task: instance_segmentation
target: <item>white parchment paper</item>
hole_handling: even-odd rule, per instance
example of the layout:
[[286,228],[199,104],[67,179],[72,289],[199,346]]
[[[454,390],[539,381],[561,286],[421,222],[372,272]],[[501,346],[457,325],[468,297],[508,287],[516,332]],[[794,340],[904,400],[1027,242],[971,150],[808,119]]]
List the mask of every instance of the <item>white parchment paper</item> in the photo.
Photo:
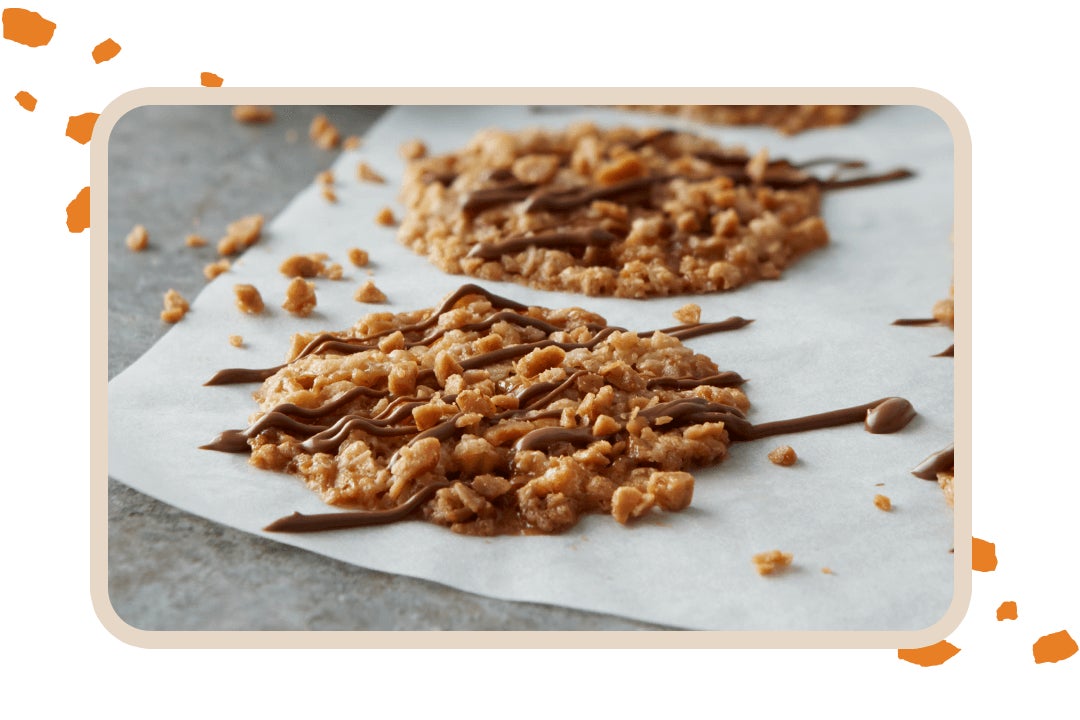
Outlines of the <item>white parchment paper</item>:
[[[716,128],[607,109],[496,107],[403,107],[392,110],[368,133],[360,150],[343,153],[336,165],[338,204],[327,204],[313,184],[269,224],[263,239],[197,297],[189,315],[109,385],[109,475],[142,492],[205,518],[365,567],[422,578],[493,597],[556,604],[683,628],[743,630],[918,630],[943,617],[953,597],[953,518],[936,485],[908,474],[915,464],[953,439],[953,362],[932,356],[953,342],[949,329],[890,326],[897,317],[927,317],[932,304],[948,292],[952,273],[952,140],[945,124],[929,110],[915,107],[881,107],[848,127],[812,131],[789,138],[763,128]],[[683,513],[655,514],[626,527],[607,516],[589,516],[565,535],[477,539],[419,522],[308,535],[262,534],[267,522],[296,510],[310,514],[330,510],[295,477],[252,469],[241,456],[197,450],[223,429],[244,427],[253,408],[252,385],[205,387],[201,384],[223,367],[266,367],[281,363],[292,332],[347,328],[368,311],[429,308],[467,279],[443,273],[396,242],[394,231],[372,221],[381,206],[395,207],[403,166],[396,149],[405,139],[422,138],[434,154],[455,150],[481,128],[559,127],[580,119],[647,126],[682,127],[794,160],[834,154],[867,160],[874,172],[905,165],[918,173],[912,180],[829,193],[822,208],[833,242],[791,266],[779,281],[757,283],[731,293],[634,301],[538,291],[514,284],[485,283],[490,289],[523,302],[551,307],[584,306],[625,327],[644,330],[673,325],[671,312],[690,300],[703,306],[703,321],[738,314],[756,321],[741,331],[689,340],[687,344],[747,378],[751,421],[762,422],[844,407],[895,394],[910,399],[920,415],[899,434],[876,436],[851,426],[734,445],[729,460],[698,472],[693,505]],[[289,254],[325,251],[347,268],[344,281],[318,281],[318,308],[310,318],[297,319],[279,308],[287,281],[276,269]],[[356,246],[370,251],[375,282],[390,297],[388,306],[360,305],[351,296],[368,274],[347,264],[346,249]],[[794,553],[794,566],[783,574],[761,578],[750,563],[752,554],[775,548]],[[267,299],[268,313],[250,318],[236,311],[231,287],[253,282]],[[765,455],[779,444],[792,444],[800,458],[794,467],[774,466]],[[387,177],[386,186],[355,181],[355,166],[362,158]],[[895,508],[886,514],[872,504],[877,492],[890,496]],[[245,337],[242,351],[227,344],[230,333]]]

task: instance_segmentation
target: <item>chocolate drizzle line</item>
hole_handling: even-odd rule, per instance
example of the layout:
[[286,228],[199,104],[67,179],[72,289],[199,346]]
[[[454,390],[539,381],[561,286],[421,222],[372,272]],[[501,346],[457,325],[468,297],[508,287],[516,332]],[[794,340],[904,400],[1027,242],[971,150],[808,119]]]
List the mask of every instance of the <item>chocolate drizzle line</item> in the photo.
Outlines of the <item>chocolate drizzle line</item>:
[[296,512],[288,516],[278,519],[266,526],[263,530],[269,532],[281,532],[300,533],[349,528],[388,523],[403,519],[431,498],[440,489],[451,485],[447,482],[436,482],[422,487],[405,501],[393,509],[385,510],[341,512],[306,515]]
[[919,327],[928,327],[937,326],[941,324],[936,318],[907,318],[905,319],[898,319],[892,322],[892,325],[896,326]]
[[571,251],[580,251],[590,246],[607,246],[618,240],[617,236],[601,228],[545,233],[528,236],[516,236],[495,244],[480,243],[472,247],[466,256],[492,260],[498,258],[505,254],[518,252],[532,247],[558,249],[565,249]]
[[[440,316],[451,309],[462,299],[471,295],[482,295],[496,308],[520,311],[528,310],[528,306],[495,294],[477,285],[469,283],[463,285],[452,293],[424,320],[413,324],[376,333],[354,340],[358,344],[381,338],[398,331],[406,333],[429,329],[436,324]],[[220,371],[203,385],[208,386],[264,381],[286,365],[280,365],[272,368],[258,370],[233,368]],[[334,336],[324,333],[311,341],[299,352],[294,360],[316,352],[323,343],[336,340]],[[370,346],[362,349],[371,349],[375,346]]]
[[[876,434],[894,433],[906,426],[916,414],[909,401],[896,397],[884,398],[873,402],[833,411],[785,420],[755,425],[746,420],[744,414],[736,408],[696,397],[679,399],[643,409],[637,413],[655,427],[674,427],[711,422],[723,422],[731,438],[736,441],[751,441],[773,436],[863,422],[867,431]],[[403,519],[432,496],[441,487],[449,487],[450,483],[444,482],[424,487],[401,505],[389,510],[334,513],[307,516],[295,513],[272,523],[263,529],[270,532],[309,532],[387,523]],[[568,428],[558,427],[535,428],[517,440],[513,447],[513,452],[546,451],[560,443],[578,446],[600,439],[589,427]],[[455,421],[461,414],[457,414],[416,436],[413,441],[434,436],[444,441],[456,432]],[[561,411],[554,410],[534,414],[533,418],[544,416],[557,417]],[[392,466],[398,456],[396,452],[387,465]],[[493,418],[500,418],[514,411],[509,411]]]
[[930,480],[936,480],[938,473],[948,470],[954,467],[954,444],[950,444],[945,448],[937,452],[930,455],[921,462],[911,471],[912,475],[921,479]]
[[[626,332],[624,328],[610,326],[601,329],[591,340],[584,343],[560,343],[550,340],[508,346],[495,351],[465,359],[461,362],[463,369],[473,369],[522,356],[535,349],[554,345],[566,350],[593,347],[613,332]],[[500,311],[477,323],[467,324],[457,328],[445,328],[415,341],[406,341],[406,347],[429,345],[453,329],[469,332],[487,329],[499,322],[511,322],[521,326],[537,328],[549,334],[565,330],[543,320],[511,311]],[[343,340],[324,333],[311,340],[297,355],[293,361],[309,355],[328,351],[343,354],[351,354],[376,349],[379,345],[367,341],[392,334],[393,330],[359,338]],[[719,322],[682,325],[641,333],[640,337],[648,337],[658,331],[682,340],[712,333],[738,330],[753,321],[739,317],[732,317]],[[213,386],[263,381],[287,365],[283,364],[272,368],[260,369],[229,368],[219,371],[203,385]],[[397,329],[404,333],[430,328],[436,320],[431,320]],[[496,301],[506,300],[472,285],[478,290],[474,294],[485,295],[497,308]],[[433,370],[424,370],[418,376],[418,382],[429,380],[434,376]],[[449,308],[439,308],[435,319]],[[517,309],[527,309],[519,305]]]

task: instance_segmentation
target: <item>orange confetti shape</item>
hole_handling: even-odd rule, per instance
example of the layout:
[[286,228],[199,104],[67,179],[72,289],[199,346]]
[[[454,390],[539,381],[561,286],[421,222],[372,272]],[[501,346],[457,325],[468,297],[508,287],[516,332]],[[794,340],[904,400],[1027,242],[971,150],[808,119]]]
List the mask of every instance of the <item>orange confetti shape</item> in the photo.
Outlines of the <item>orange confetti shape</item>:
[[26,91],[20,91],[15,96],[15,98],[20,105],[27,111],[33,112],[36,108],[37,100],[33,95]]
[[92,54],[95,63],[99,64],[112,59],[121,51],[121,46],[109,37],[93,49]]
[[924,667],[941,665],[958,653],[960,649],[944,640],[933,645],[921,648],[911,649],[898,649],[898,658]]
[[81,233],[89,227],[90,219],[90,187],[84,187],[67,207],[67,225],[70,232],[75,233]]
[[1077,643],[1071,637],[1067,631],[1064,630],[1041,637],[1033,646],[1033,653],[1036,664],[1047,662],[1055,663],[1068,658],[1075,654],[1078,649]]
[[12,41],[32,47],[44,46],[49,43],[52,38],[56,24],[44,18],[40,14],[21,8],[5,8],[2,13],[3,37]]
[[997,610],[996,616],[998,621],[1009,620],[1016,620],[1018,616],[1016,603],[1012,601],[1006,601],[1001,604]]
[[85,113],[81,115],[69,117],[66,131],[66,135],[70,137],[81,144],[85,144],[90,141],[94,127],[99,116],[97,113]]
[[213,73],[207,72],[203,72],[201,75],[201,84],[206,87],[222,87],[223,79],[219,76]]
[[995,549],[995,544],[973,537],[972,542],[972,569],[976,571],[985,572],[989,572],[995,570],[997,566],[997,561]]

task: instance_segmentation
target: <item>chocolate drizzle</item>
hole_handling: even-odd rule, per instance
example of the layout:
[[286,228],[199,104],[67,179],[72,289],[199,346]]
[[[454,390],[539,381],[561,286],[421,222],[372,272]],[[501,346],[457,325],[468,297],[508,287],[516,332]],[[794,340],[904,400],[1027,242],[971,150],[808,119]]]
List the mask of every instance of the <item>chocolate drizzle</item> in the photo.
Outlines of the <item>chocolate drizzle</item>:
[[936,318],[906,318],[893,321],[892,325],[896,326],[919,327],[929,327],[942,325]]
[[386,510],[341,512],[306,515],[296,512],[272,522],[262,529],[267,532],[279,532],[300,533],[351,528],[390,523],[405,518],[424,503],[433,497],[438,490],[451,484],[446,482],[436,482],[422,487],[405,501],[394,508]]
[[921,462],[911,471],[912,475],[921,479],[930,480],[937,480],[937,473],[951,470],[954,466],[954,445],[950,444],[949,446],[937,452],[930,455]]
[[617,236],[601,228],[544,233],[527,236],[516,236],[495,244],[480,243],[472,247],[467,256],[491,260],[498,258],[505,254],[518,252],[532,247],[567,250],[571,252],[580,252],[591,246],[606,246],[618,240]]

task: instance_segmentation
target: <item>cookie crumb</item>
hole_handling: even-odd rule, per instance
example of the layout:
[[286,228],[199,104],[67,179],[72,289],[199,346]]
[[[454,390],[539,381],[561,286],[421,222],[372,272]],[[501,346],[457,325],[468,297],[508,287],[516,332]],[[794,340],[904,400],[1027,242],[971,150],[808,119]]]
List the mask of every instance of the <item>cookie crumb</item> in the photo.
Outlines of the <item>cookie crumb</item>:
[[264,218],[260,213],[254,215],[246,216],[229,224],[226,229],[226,235],[219,240],[217,247],[219,255],[227,256],[232,255],[256,243],[260,239]]
[[324,199],[331,203],[337,203],[337,198],[336,194],[331,187],[327,186],[323,186],[321,190],[321,194]]
[[377,288],[373,281],[368,280],[361,286],[357,290],[353,298],[359,302],[374,304],[382,303],[386,302],[387,297],[381,290]]
[[246,314],[260,314],[264,309],[265,305],[260,293],[256,287],[250,284],[238,284],[234,286],[235,301],[237,308],[242,312]]
[[776,465],[787,466],[793,465],[797,460],[797,454],[791,446],[786,445],[777,447],[768,454],[769,460]]
[[254,105],[238,105],[233,107],[232,112],[233,119],[244,124],[257,124],[268,123],[274,119],[274,112],[270,107]]
[[377,223],[384,226],[392,226],[396,224],[396,219],[392,210],[388,207],[383,207],[377,215],[376,220]]
[[939,472],[937,475],[938,484],[942,491],[947,504],[951,507],[954,507],[954,471],[951,469],[947,471]]
[[233,346],[238,348],[243,346],[243,337],[239,335],[229,335],[229,344]]
[[180,321],[189,310],[189,303],[183,296],[173,289],[169,289],[164,296],[164,308],[160,315],[162,321],[173,324]]
[[891,511],[892,507],[891,501],[888,497],[878,493],[874,498],[874,505],[883,511]]
[[136,225],[127,236],[125,241],[128,249],[134,252],[140,252],[144,250],[148,247],[149,235],[147,228],[142,225]]
[[832,569],[828,567],[821,567],[821,573],[829,575],[833,575],[834,573]]
[[1013,601],[1005,601],[998,607],[996,614],[997,621],[1012,620],[1016,620],[1018,616],[1017,611],[1017,604]]
[[954,327],[954,300],[950,298],[937,301],[934,305],[932,310],[932,314],[935,319],[942,324],[950,327]]
[[340,280],[343,276],[343,269],[341,265],[337,263],[330,263],[322,274],[322,276],[330,280]]
[[348,251],[348,259],[355,267],[364,267],[368,265],[370,259],[367,251],[357,248],[350,248]]
[[308,317],[317,305],[314,283],[298,277],[292,280],[286,290],[286,298],[281,307],[295,316]]
[[209,282],[230,269],[231,265],[230,260],[223,258],[216,262],[212,262],[204,266],[203,271],[204,276]]
[[642,492],[638,488],[631,486],[623,486],[616,489],[611,497],[612,515],[620,524],[626,524],[630,519],[639,517],[651,510],[656,500],[651,494]]
[[279,267],[279,272],[286,277],[294,278],[298,277],[307,278],[317,277],[324,269],[324,264],[321,259],[308,255],[298,255],[289,256]]
[[325,115],[319,114],[313,119],[309,128],[309,137],[320,149],[329,150],[335,148],[340,144],[340,134],[338,130],[328,119]]
[[206,238],[197,234],[188,234],[185,239],[185,245],[192,248],[203,247],[209,243]]
[[760,575],[770,575],[791,565],[793,558],[793,554],[783,552],[779,550],[775,550],[757,554],[752,557],[752,561]]
[[385,178],[374,170],[365,162],[359,162],[357,168],[357,176],[359,180],[381,184],[386,183]]
[[348,150],[354,150],[360,147],[361,143],[361,137],[354,135],[350,135],[345,138],[343,142],[343,149]]
[[416,160],[427,156],[427,148],[425,144],[418,139],[413,139],[402,144],[399,149],[400,156],[407,160]]
[[330,185],[334,184],[335,180],[333,172],[328,169],[319,173],[316,177],[317,184],[326,185]]
[[701,309],[699,305],[693,303],[689,303],[679,308],[673,313],[673,317],[681,323],[686,324],[696,324],[700,322],[701,313]]

